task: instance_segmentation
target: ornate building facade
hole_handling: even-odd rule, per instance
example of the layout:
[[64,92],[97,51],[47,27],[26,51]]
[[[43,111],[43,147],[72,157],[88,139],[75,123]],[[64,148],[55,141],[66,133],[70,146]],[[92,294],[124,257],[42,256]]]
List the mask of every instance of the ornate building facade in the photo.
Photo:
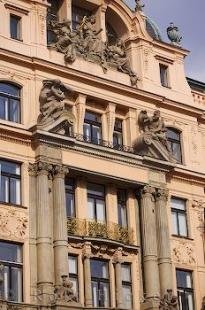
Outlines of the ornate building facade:
[[135,11],[131,11],[122,0],[0,0],[0,7],[0,235],[0,309],[128,309],[166,309],[197,310],[204,309],[205,283],[205,256],[204,219],[205,197],[205,168],[203,160],[205,149],[205,84],[185,77],[184,60],[189,52],[180,46],[181,39],[175,26],[171,24],[167,31],[171,44],[163,42],[157,27],[143,12],[143,5],[137,0]]

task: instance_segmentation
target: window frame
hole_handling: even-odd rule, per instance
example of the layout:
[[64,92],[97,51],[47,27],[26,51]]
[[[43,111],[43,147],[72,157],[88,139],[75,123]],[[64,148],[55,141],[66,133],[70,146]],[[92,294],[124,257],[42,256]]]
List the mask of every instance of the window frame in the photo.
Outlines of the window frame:
[[[10,163],[14,164],[19,165],[20,173],[19,175],[5,172],[4,171],[2,175],[2,173],[2,169],[0,169],[0,179],[1,177],[2,176],[4,176],[9,178],[9,191],[8,193],[9,197],[8,202],[0,200],[0,204],[3,204],[16,206],[18,207],[22,205],[22,163],[14,161],[8,160],[10,161],[3,159],[5,158],[0,158],[0,164],[1,166],[1,161],[8,163]],[[20,204],[11,202],[11,198],[10,200],[11,195],[10,184],[10,180],[11,178],[15,179],[20,180],[20,188],[19,193],[20,199],[19,203]]]
[[[80,25],[82,21],[84,16],[88,17],[92,15],[92,11],[88,9],[81,7],[78,6],[73,4],[71,10],[72,17],[71,24],[72,30],[76,30],[79,25]],[[82,17],[82,20],[78,21],[74,20],[74,16],[78,16]],[[85,14],[86,15],[77,14],[73,15],[78,11],[82,13],[84,10]]]
[[[182,147],[182,138],[181,140],[182,131],[177,129],[176,128],[167,126],[167,132],[169,131],[173,133],[178,135],[179,136],[179,140],[177,140],[173,138],[168,137],[168,135],[166,132],[166,136],[168,143],[169,146],[172,154],[175,159],[176,159],[178,164],[183,164]],[[173,145],[175,145],[179,146],[180,154],[180,159],[176,158],[176,156],[174,156]]]
[[[127,191],[124,189],[117,189],[117,203],[118,219],[118,225],[122,227],[123,228],[128,228],[128,218],[127,201]],[[120,212],[122,208],[124,208],[126,213],[126,220],[125,218],[126,225],[123,225],[122,217],[122,213]],[[119,194],[120,192],[124,192],[125,196],[125,201],[121,200],[120,202],[119,198]],[[123,203],[124,201],[124,205]],[[119,220],[120,218],[120,222]]]
[[[98,216],[97,209],[97,200],[100,200],[104,202],[104,212],[105,218],[103,222],[102,223],[106,223],[107,222],[107,218],[106,201],[106,193],[105,186],[103,184],[88,182],[87,185],[87,204],[89,198],[94,199],[94,214],[95,218],[93,219],[88,218],[90,219],[88,220],[92,220],[98,222],[99,222],[98,220],[97,214]],[[88,188],[89,184],[95,185],[102,186],[104,190],[103,192],[103,196],[98,196],[94,194],[90,194],[88,191],[90,190]],[[101,220],[100,222],[101,224]]]
[[[22,38],[22,16],[16,14],[12,12],[10,12],[10,37],[11,39],[19,41],[23,41]],[[12,27],[11,23],[13,17],[14,18],[17,20],[17,34],[16,38],[15,36],[12,36]]]
[[[176,231],[177,229],[177,234],[171,234],[174,236],[182,238],[189,238],[189,233],[187,213],[187,199],[174,196],[171,196],[170,202],[171,206],[171,216],[174,212],[176,214],[177,224]],[[184,215],[185,219],[186,227],[187,234],[185,235],[180,234],[180,227],[179,218],[179,214],[180,214]],[[184,202],[185,209],[183,210],[182,210],[172,207],[172,199],[176,199]],[[173,222],[172,223],[173,225]]]
[[[19,85],[11,82],[9,81],[1,80],[0,83],[0,85],[7,85],[14,88],[18,89],[19,93],[19,96],[15,96],[11,94],[4,92],[0,90],[0,97],[2,97],[8,100],[8,116],[7,119],[5,114],[4,118],[0,118],[2,120],[18,124],[21,124],[22,113],[21,109],[22,111],[22,86]],[[11,105],[10,100],[16,100],[18,103],[18,121],[16,121],[12,120],[11,109]]]
[[122,278],[122,290],[124,285],[124,287],[129,287],[131,291],[131,308],[127,308],[123,307],[125,309],[129,309],[131,310],[133,306],[133,299],[132,290],[133,292],[132,283],[132,263],[124,262],[126,263],[122,263],[121,266],[129,266],[130,277],[130,281],[124,281]]
[[169,66],[168,64],[160,63],[159,62],[159,66],[160,82],[161,86],[166,88],[170,88],[170,84],[169,71]]
[[[72,195],[73,199],[73,205],[74,211],[73,209],[74,213],[73,216],[69,216],[67,210],[68,210],[67,205],[67,198],[66,201],[66,213],[68,218],[75,218],[76,216],[76,208],[75,201],[76,203],[75,199],[76,201],[75,197],[76,183],[75,179],[73,178],[66,177],[65,179],[65,196],[67,193]],[[73,182],[72,189],[67,188],[69,187],[69,184],[66,184],[66,180],[67,182],[68,180],[72,180]]]
[[[88,110],[86,112],[85,110],[85,115],[83,127],[83,137],[84,141],[95,144],[96,145],[102,145],[102,125],[101,114]],[[100,129],[100,139],[96,140],[94,139],[93,134],[94,131],[93,128],[96,127],[99,129]],[[86,113],[92,114],[96,116],[96,117],[100,119],[100,121],[94,121],[87,119],[86,118]],[[90,136],[89,138],[86,134],[85,136],[84,125],[89,125],[89,132]]]
[[[123,120],[119,118],[116,118],[115,121],[113,133],[113,148],[119,150],[121,150],[122,149],[124,144],[123,129]],[[114,141],[114,137],[115,133],[116,135],[120,135],[121,137],[121,142],[122,140],[121,144],[117,143],[115,145]],[[116,123],[117,122],[119,121],[121,124],[121,128],[118,127]],[[118,136],[117,139],[115,140],[118,140]]]
[[[181,296],[181,295],[179,291],[183,291],[184,292],[180,292],[183,294],[183,300],[186,301],[186,293],[191,293],[192,297],[193,309],[195,309],[195,305],[194,290],[193,272],[192,270],[188,270],[179,268],[176,268],[176,279],[177,281],[177,272],[182,272],[186,273],[190,275],[191,283],[191,288],[178,286],[178,281],[175,282],[177,282],[177,293],[178,299],[179,301],[179,296]],[[179,304],[179,309],[182,310],[190,310],[186,307],[182,308],[180,308],[180,302]]]
[[72,279],[77,280],[77,289],[76,296],[79,301],[79,272],[78,259],[78,255],[77,255],[70,253],[68,255],[68,266],[69,264],[69,258],[71,257],[76,259],[76,261],[77,273],[71,273],[70,270],[70,265],[69,268],[69,279]]
[[[20,291],[21,289],[21,295],[20,299],[14,300],[10,298],[10,295],[7,300],[5,297],[5,293],[3,292],[5,300],[9,301],[18,302],[23,302],[24,298],[24,293],[23,284],[24,276],[23,274],[24,270],[23,251],[23,245],[19,243],[12,242],[3,240],[0,240],[0,243],[11,244],[9,245],[13,244],[19,247],[21,252],[21,262],[17,262],[5,260],[1,260],[0,258],[0,265],[2,265],[8,268],[9,269],[8,276],[9,281],[8,282],[8,291],[9,293],[12,289],[12,268],[16,268],[21,271],[21,286]],[[16,284],[15,280],[14,283],[15,284]],[[4,281],[2,284],[4,285]]]
[[[110,291],[111,287],[110,278],[110,270],[109,261],[104,259],[102,259],[93,258],[91,259],[90,260],[91,279],[91,288],[92,286],[92,282],[93,282],[97,283],[98,293],[98,302],[97,309],[98,307],[103,308],[109,308],[111,303],[111,296]],[[92,271],[91,262],[94,261],[98,261],[105,262],[107,264],[107,268],[108,278],[103,278],[93,277],[92,275]],[[108,304],[107,306],[101,306],[100,304],[99,293],[100,289],[100,285],[101,283],[105,283],[108,284],[109,287],[108,288],[109,299]],[[92,305],[93,303],[93,289],[92,291]],[[94,308],[94,305],[93,306]]]

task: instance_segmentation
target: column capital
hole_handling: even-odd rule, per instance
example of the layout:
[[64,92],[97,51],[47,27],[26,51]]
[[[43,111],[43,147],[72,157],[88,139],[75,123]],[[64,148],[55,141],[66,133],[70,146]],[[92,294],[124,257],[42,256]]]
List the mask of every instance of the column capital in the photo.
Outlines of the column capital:
[[49,175],[47,174],[51,173],[52,169],[52,165],[49,163],[47,163],[42,161],[38,161],[38,162],[31,164],[33,163],[29,163],[28,172],[29,170],[29,175],[34,176],[36,176],[40,174]]
[[118,247],[115,251],[113,257],[113,263],[115,264],[120,263],[120,265],[123,261],[122,259],[123,253],[123,249],[122,247]]
[[52,170],[54,179],[55,178],[64,178],[65,176],[69,171],[68,167],[63,165],[53,165],[53,169]]
[[83,258],[87,258],[90,259],[92,255],[91,244],[91,242],[87,242],[87,240],[84,244],[83,249]]
[[170,191],[166,188],[158,188],[156,191],[156,192],[155,196],[157,201],[161,200],[166,201],[168,200],[169,192]]
[[34,178],[37,174],[37,163],[29,163],[28,170],[30,176],[34,176]]
[[149,185],[145,185],[141,190],[141,195],[144,196],[154,196],[156,192],[154,187],[153,187]]

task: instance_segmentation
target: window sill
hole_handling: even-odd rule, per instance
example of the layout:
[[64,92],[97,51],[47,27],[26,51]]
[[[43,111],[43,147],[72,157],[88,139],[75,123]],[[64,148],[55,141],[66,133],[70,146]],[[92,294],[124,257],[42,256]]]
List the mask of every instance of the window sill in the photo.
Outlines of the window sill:
[[15,41],[23,43],[23,39],[14,38],[10,37],[10,39]]
[[0,205],[2,205],[16,208],[21,209],[28,209],[28,207],[26,207],[20,204],[21,205],[9,203],[1,201],[0,200]]
[[193,241],[194,239],[187,236],[183,236],[172,234],[172,237],[182,239]]
[[161,83],[161,87],[169,89],[173,89],[172,88],[171,86],[162,85]]

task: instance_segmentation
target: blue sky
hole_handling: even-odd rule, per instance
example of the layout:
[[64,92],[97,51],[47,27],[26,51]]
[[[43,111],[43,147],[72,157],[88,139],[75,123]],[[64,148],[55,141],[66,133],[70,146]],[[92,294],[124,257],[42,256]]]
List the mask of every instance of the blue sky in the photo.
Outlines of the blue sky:
[[[182,47],[190,51],[189,57],[188,55],[185,62],[186,76],[205,82],[205,16],[204,18],[205,10],[205,0],[141,0],[145,5],[144,12],[155,21],[159,28],[165,41],[169,41],[166,34],[166,29],[170,22],[174,22],[179,28],[182,36],[183,36]],[[135,0],[124,0],[129,6],[133,8],[135,4]]]

